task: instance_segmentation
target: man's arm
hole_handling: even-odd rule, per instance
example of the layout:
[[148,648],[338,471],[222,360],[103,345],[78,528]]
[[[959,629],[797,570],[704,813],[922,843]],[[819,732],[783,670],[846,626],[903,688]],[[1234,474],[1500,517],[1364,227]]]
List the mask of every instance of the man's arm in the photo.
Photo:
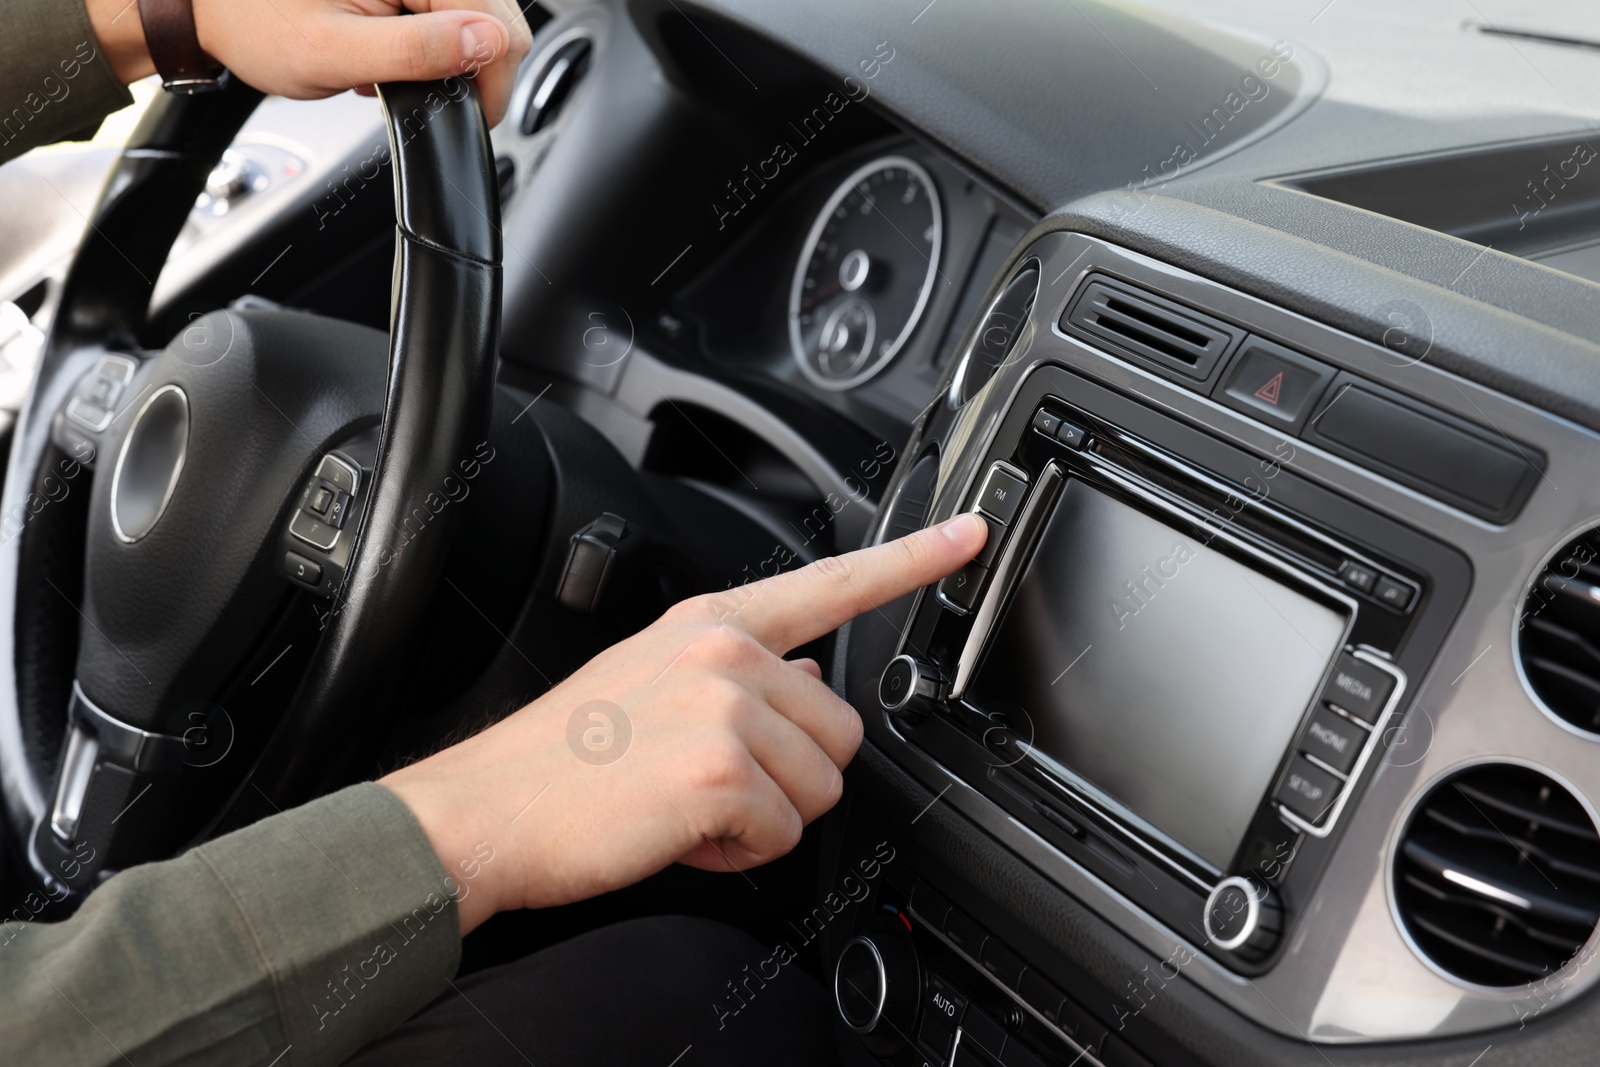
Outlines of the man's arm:
[[129,869],[98,889],[71,920],[53,924],[10,921],[0,926],[0,1046],[8,1062],[62,1065],[269,1064],[335,1064],[405,1019],[446,988],[460,961],[458,901],[470,901],[474,885],[462,875],[449,878],[412,814],[390,791],[369,782],[275,816],[197,848],[174,860]]
[[[632,884],[675,862],[717,870],[744,870],[787,853],[805,826],[834,805],[863,730],[855,710],[823,684],[815,661],[782,659],[791,650],[959,568],[981,549],[987,526],[971,514],[904,538],[676,606],[654,624],[596,657],[548,693],[483,733],[371,783],[356,786],[208,843],[175,860],[129,869],[98,890],[74,918],[55,925],[8,923],[0,928],[0,1049],[24,1050],[21,1062],[158,1065],[184,1063],[335,1064],[446,990],[459,959],[459,937],[498,911],[557,905]],[[598,748],[589,744],[589,728],[612,731]]]
[[[246,82],[263,91],[296,98],[319,98],[352,89],[369,93],[375,83],[468,76],[477,84],[491,126],[504,114],[517,68],[531,47],[531,32],[514,0],[370,0],[355,5],[331,0],[193,0],[196,29],[202,47]],[[153,74],[137,0],[6,0],[0,47],[0,164],[42,144],[90,138],[106,115],[133,102],[124,84]]]
[[[79,140],[91,137],[106,115],[131,103],[132,98],[103,53],[84,6],[60,0],[6,0],[5,30],[0,35],[0,164],[37,146],[64,140]],[[137,21],[137,11],[130,8],[120,19]]]

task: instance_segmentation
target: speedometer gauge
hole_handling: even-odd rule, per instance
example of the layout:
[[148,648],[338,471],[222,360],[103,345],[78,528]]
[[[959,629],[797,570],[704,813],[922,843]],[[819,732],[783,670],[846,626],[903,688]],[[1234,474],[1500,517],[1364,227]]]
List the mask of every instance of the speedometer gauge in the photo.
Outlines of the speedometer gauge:
[[940,206],[936,188],[924,168],[904,157],[884,157],[857,169],[829,198],[809,232],[792,285],[789,304],[789,333],[794,355],[805,375],[818,386],[838,390],[858,385],[882,369],[904,345],[926,307],[938,269],[942,237]]

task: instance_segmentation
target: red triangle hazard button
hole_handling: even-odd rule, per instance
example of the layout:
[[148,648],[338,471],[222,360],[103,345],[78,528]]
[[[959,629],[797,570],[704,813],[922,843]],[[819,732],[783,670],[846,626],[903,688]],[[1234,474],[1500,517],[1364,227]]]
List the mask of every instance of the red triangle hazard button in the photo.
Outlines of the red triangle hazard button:
[[1284,372],[1280,371],[1254,392],[1254,396],[1273,406],[1278,406],[1284,377]]

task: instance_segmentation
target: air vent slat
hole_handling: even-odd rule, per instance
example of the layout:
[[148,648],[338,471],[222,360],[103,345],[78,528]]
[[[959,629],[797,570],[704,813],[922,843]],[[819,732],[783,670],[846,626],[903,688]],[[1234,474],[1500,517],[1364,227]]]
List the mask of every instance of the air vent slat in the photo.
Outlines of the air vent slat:
[[1600,549],[1593,529],[1564,546],[1537,576],[1521,608],[1518,620],[1518,651],[1527,683],[1548,712],[1581,730],[1600,735]]
[[1394,868],[1397,911],[1417,947],[1443,970],[1474,984],[1501,987],[1522,985],[1556,972],[1583,949],[1600,923],[1600,837],[1586,808],[1567,789],[1537,770],[1508,764],[1490,764],[1471,767],[1438,784],[1418,805],[1400,841]]
[[1182,305],[1114,279],[1096,275],[1087,279],[1061,320],[1061,328],[1091,341],[1097,345],[1190,385],[1209,381],[1220,362],[1244,336],[1243,330]]
[[1407,859],[1452,886],[1451,895],[1472,894],[1468,899],[1490,902],[1509,910],[1509,914],[1523,917],[1532,922],[1543,920],[1591,929],[1600,921],[1600,907],[1594,899],[1569,903],[1558,891],[1560,871],[1533,873],[1537,868],[1510,868],[1473,865],[1471,852],[1465,858],[1447,854],[1413,838],[1405,843],[1404,850]]

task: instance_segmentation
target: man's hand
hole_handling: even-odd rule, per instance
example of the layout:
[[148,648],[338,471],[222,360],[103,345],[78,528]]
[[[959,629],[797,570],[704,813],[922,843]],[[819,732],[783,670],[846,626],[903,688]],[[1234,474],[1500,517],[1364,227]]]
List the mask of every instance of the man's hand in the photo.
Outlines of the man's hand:
[[741,870],[776,859],[794,847],[805,825],[832,807],[842,793],[841,771],[859,748],[863,724],[854,709],[825,685],[814,660],[784,661],[787,652],[960,567],[981,549],[987,526],[970,513],[894,542],[823,561],[767,580],[681,602],[642,632],[599,655],[544,696],[484,732],[380,780],[410,807],[461,890],[459,915],[463,934],[499,910],[543,907],[579,900],[634,883],[677,861],[712,870]]
[[[351,89],[368,93],[376,82],[432,80],[461,75],[475,79],[491,127],[505,114],[517,68],[531,47],[531,30],[513,0],[192,0],[200,46],[245,82],[265,92],[300,99],[320,98]],[[154,73],[138,11],[132,0],[85,0],[91,24],[102,48],[119,77],[126,83]]]

